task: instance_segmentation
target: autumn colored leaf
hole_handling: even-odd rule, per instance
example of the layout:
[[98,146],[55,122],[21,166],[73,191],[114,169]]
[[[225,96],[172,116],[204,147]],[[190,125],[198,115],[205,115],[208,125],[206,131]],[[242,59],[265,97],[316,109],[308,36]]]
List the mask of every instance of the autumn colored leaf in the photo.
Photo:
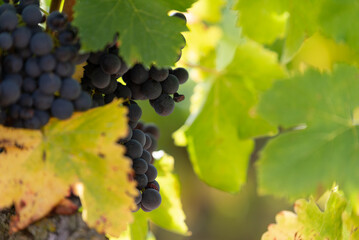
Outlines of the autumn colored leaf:
[[67,195],[70,186],[75,188],[81,199],[83,206],[83,218],[90,226],[101,232],[106,232],[117,237],[132,220],[131,208],[134,207],[133,196],[136,192],[135,183],[128,178],[131,171],[131,163],[123,154],[125,150],[121,145],[116,144],[116,140],[126,134],[126,109],[119,106],[119,100],[114,103],[79,114],[75,114],[71,119],[64,121],[54,120],[45,128],[43,132],[0,127],[0,146],[3,150],[0,156],[0,191],[2,195],[0,202],[0,208],[7,207],[15,203],[17,215],[11,223],[11,230],[16,231],[24,228],[30,223],[43,217]]

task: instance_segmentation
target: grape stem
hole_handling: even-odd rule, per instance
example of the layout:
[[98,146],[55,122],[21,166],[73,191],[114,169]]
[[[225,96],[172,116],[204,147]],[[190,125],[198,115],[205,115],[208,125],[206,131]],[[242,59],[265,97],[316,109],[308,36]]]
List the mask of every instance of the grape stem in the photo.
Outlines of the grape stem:
[[60,9],[60,8],[62,1],[63,0],[52,0],[51,3],[50,8],[50,12],[52,12]]
[[63,12],[68,16],[68,20],[71,22],[73,19],[73,6],[75,5],[76,1],[77,0],[65,0],[63,8]]

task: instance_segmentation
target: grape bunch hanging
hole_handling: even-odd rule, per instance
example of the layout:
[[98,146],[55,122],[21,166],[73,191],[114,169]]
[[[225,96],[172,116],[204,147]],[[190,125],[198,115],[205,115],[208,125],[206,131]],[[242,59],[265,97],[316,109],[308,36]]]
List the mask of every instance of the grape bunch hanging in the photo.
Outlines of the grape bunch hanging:
[[[156,149],[159,136],[159,130],[155,125],[139,122],[143,112],[136,102],[138,100],[148,100],[150,104],[159,115],[166,116],[173,112],[175,104],[184,100],[184,96],[178,93],[179,86],[188,80],[188,72],[183,68],[159,68],[154,65],[148,69],[139,62],[130,68],[121,56],[121,50],[116,40],[101,51],[84,54],[79,53],[81,47],[80,40],[77,35],[77,29],[71,25],[65,14],[55,11],[46,16],[41,11],[38,0],[21,0],[4,3],[0,7],[0,124],[9,127],[33,129],[40,129],[47,124],[51,116],[61,120],[70,118],[75,111],[84,111],[110,103],[116,98],[124,99],[123,105],[128,108],[128,133],[126,137],[118,140],[118,144],[122,144],[126,149],[126,156],[132,160],[133,178],[137,184],[138,194],[134,200],[137,206],[133,211],[141,209],[146,212],[151,211],[159,207],[161,203],[160,186],[156,180],[157,172],[152,154]],[[71,77],[75,72],[76,66],[85,63],[83,76],[80,83]],[[183,14],[177,13],[173,16],[185,19]],[[46,24],[46,28],[41,27],[42,22]]]
[[[67,119],[71,117],[74,111],[83,111],[88,109],[92,106],[90,95],[81,89],[80,84],[71,77],[75,71],[75,65],[87,60],[85,56],[79,54],[80,45],[76,31],[67,20],[66,16],[58,12],[53,12],[46,18],[42,13],[38,1],[21,1],[16,5],[6,3],[0,6],[0,60],[1,64],[0,103],[0,123],[8,126],[20,128],[39,129],[48,123],[50,117],[61,119]],[[46,21],[47,30],[39,25]]]

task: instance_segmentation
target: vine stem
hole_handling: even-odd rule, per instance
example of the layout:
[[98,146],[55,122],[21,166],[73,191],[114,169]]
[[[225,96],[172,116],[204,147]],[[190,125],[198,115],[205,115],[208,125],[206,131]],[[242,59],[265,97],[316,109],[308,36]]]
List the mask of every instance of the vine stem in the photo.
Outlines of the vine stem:
[[70,21],[74,20],[73,19],[73,6],[75,5],[76,1],[77,0],[65,0],[63,8],[63,12],[67,14],[69,22]]
[[50,8],[50,12],[56,11],[59,10],[62,2],[62,0],[52,0],[51,3]]

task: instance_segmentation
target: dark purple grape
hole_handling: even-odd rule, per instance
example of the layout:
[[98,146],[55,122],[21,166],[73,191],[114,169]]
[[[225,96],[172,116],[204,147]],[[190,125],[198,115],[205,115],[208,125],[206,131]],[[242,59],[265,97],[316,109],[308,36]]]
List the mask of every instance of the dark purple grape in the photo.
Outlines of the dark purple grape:
[[156,67],[152,66],[149,72],[151,78],[156,81],[161,82],[165,80],[168,76],[169,72],[168,69],[157,69]]
[[32,32],[31,31],[29,28],[25,27],[19,27],[21,28],[17,28],[12,34],[14,47],[21,49],[26,48],[29,44],[31,37]]
[[39,59],[39,60],[38,64],[41,70],[45,72],[50,72],[54,70],[56,66],[56,60],[53,54],[46,54],[48,55],[41,56]]
[[37,109],[42,110],[46,110],[50,108],[54,99],[54,94],[50,95],[42,93],[40,90],[36,90],[33,94],[34,105]]
[[63,62],[69,61],[69,60],[73,59],[76,55],[77,51],[75,47],[71,46],[59,46],[55,51],[55,55],[57,60]]
[[65,78],[62,82],[60,90],[60,94],[61,98],[69,100],[73,100],[77,99],[80,95],[82,91],[81,92],[81,87],[79,83],[75,80],[71,78]]
[[146,142],[146,137],[144,133],[140,130],[139,129],[135,129],[134,128],[133,133],[132,139],[136,140],[141,143],[142,146],[144,146]]
[[177,77],[180,84],[183,84],[188,80],[189,76],[189,75],[186,69],[182,68],[178,68],[174,69],[172,74],[176,76]]
[[148,165],[146,161],[144,159],[138,158],[136,159],[134,159],[133,162],[132,168],[133,168],[136,174],[144,174],[146,173],[148,169]]
[[169,94],[173,94],[177,92],[179,88],[179,81],[177,77],[175,75],[169,74],[165,81],[161,82],[161,86],[162,86],[163,93]]
[[41,126],[45,126],[49,121],[50,117],[49,113],[47,111],[35,110],[35,115],[39,120],[41,124]]
[[25,23],[29,26],[35,26],[41,22],[42,20],[42,14],[39,7],[35,5],[30,5],[26,7],[25,7],[23,11],[22,12],[22,18]]
[[126,86],[121,84],[122,83],[118,83],[117,86],[117,87],[114,93],[115,94],[117,98],[130,99],[131,99],[132,95],[132,93],[129,87]]
[[70,101],[63,99],[60,98],[53,101],[51,108],[51,112],[53,116],[61,120],[63,120],[67,119],[71,117],[74,111],[74,107],[72,103]]
[[116,55],[112,54],[104,54],[100,59],[100,65],[102,70],[106,73],[111,75],[114,74],[120,70],[121,66],[121,62],[120,58]]
[[142,147],[147,150],[151,145],[152,144],[152,140],[150,136],[147,134],[145,134],[146,142],[145,140],[145,145]]
[[24,79],[22,85],[22,89],[26,92],[31,93],[35,91],[37,87],[37,85],[36,81],[32,78],[27,77],[27,78]]
[[48,27],[52,30],[55,31],[59,31],[65,29],[67,22],[67,16],[62,13],[61,13],[57,11],[52,11],[47,18],[46,22]]
[[153,134],[151,135],[157,139],[159,139],[160,135],[160,130],[155,124],[151,123],[145,125],[143,131],[146,133],[148,133]]
[[148,99],[152,100],[157,98],[161,95],[162,91],[162,88],[160,83],[151,79],[148,79],[146,82],[141,85],[141,91],[146,97]]
[[98,88],[105,88],[109,85],[111,80],[111,76],[110,75],[105,73],[98,67],[92,72],[91,77],[90,75],[92,85]]
[[38,62],[36,58],[30,58],[26,60],[25,65],[25,73],[29,76],[33,78],[36,78],[40,76],[41,72],[41,70],[39,66]]
[[33,53],[37,55],[45,55],[50,53],[53,47],[53,43],[52,39],[50,35],[44,32],[39,32],[34,35],[33,36],[30,41],[30,48]]
[[126,143],[125,142],[126,152],[126,156],[130,157],[131,159],[135,159],[141,157],[143,149],[142,145],[137,141],[131,139],[131,140]]
[[141,156],[141,158],[145,160],[149,165],[150,163],[152,158],[151,153],[146,150],[143,150],[143,152]]
[[58,75],[62,77],[71,77],[75,72],[75,66],[70,62],[58,62],[58,63],[55,70]]
[[146,175],[144,174],[136,174],[134,178],[136,180],[137,184],[137,189],[142,189],[146,187],[148,183],[148,180]]
[[7,32],[4,32],[0,33],[0,49],[7,50],[9,50],[13,45],[13,40],[12,36],[8,33]]
[[160,193],[154,189],[149,188],[145,190],[144,191],[142,195],[142,199],[141,203],[144,208],[151,211],[159,207],[162,201]]
[[133,83],[137,84],[141,84],[145,82],[149,77],[149,74],[147,69],[141,64],[137,64],[126,74],[129,74],[130,79]]
[[157,170],[154,165],[150,164],[148,165],[148,169],[146,173],[145,174],[147,175],[149,182],[151,182],[155,180],[157,176],[158,172],[157,174]]
[[74,102],[75,109],[78,111],[85,111],[91,108],[92,104],[92,100],[90,94],[87,93],[82,91],[80,95]]
[[5,56],[3,63],[3,68],[6,72],[11,73],[15,73],[20,72],[23,66],[23,61],[21,57],[17,55],[13,54],[12,54]]
[[0,106],[5,107],[10,105],[14,103],[19,99],[21,91],[19,86],[16,82],[7,80],[5,80],[0,83],[0,91],[1,89],[0,96]]
[[10,32],[14,30],[16,27],[18,23],[18,19],[15,12],[11,11],[4,11],[0,16],[0,31],[6,31]]
[[55,74],[51,73],[44,73],[40,76],[39,81],[39,88],[42,93],[47,94],[53,94],[56,92],[60,90],[61,84],[61,78]]
[[150,100],[152,105],[156,112],[158,114],[162,116],[167,116],[173,112],[175,105],[175,103],[173,99],[167,94],[160,94],[162,95],[158,98],[154,100]]

